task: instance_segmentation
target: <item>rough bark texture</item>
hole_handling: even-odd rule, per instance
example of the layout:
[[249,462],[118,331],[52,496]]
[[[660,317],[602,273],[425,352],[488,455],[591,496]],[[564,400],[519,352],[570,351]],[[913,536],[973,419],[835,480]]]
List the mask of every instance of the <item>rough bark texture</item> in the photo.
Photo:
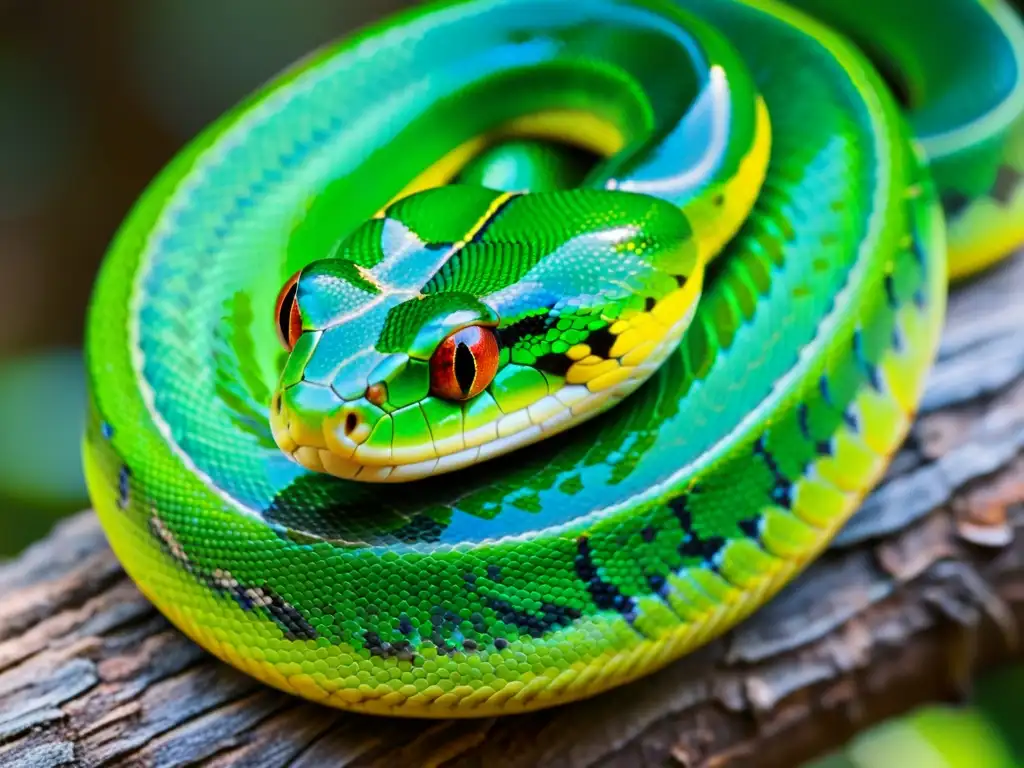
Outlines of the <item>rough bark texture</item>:
[[953,293],[942,353],[915,429],[882,486],[874,493],[826,554],[783,594],[730,634],[647,679],[584,702],[530,715],[487,720],[424,722],[366,717],[320,708],[269,689],[211,658],[167,624],[136,591],[109,551],[92,513],[81,513],[15,561],[0,565],[0,765],[175,765],[199,761],[215,765],[574,765],[791,766],[840,744],[858,730],[921,703],[963,695],[975,671],[1024,654],[1016,633],[1024,614],[1024,307],[1024,257]]

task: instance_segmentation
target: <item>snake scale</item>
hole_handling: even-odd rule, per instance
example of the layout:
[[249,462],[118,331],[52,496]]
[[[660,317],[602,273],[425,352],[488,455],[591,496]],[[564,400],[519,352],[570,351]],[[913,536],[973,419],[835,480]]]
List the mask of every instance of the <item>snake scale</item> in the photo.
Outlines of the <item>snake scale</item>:
[[416,7],[313,53],[235,106],[187,145],[148,187],[118,232],[100,269],[87,319],[86,350],[90,397],[83,456],[90,494],[114,550],[142,591],[174,624],[219,658],[279,689],[340,708],[378,714],[426,717],[490,716],[536,709],[596,694],[654,671],[736,625],[818,555],[880,477],[910,426],[937,348],[949,278],[969,277],[1024,242],[1024,31],[1018,11],[998,0],[451,0]]

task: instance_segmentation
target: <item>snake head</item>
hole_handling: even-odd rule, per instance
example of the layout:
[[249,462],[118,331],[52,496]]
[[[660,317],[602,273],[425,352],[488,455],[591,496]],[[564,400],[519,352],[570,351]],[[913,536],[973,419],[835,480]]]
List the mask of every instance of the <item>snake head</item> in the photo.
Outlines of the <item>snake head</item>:
[[291,350],[274,404],[271,421],[276,443],[308,468],[347,478],[389,477],[398,468],[409,467],[398,474],[424,474],[440,457],[465,449],[464,428],[473,421],[464,406],[493,382],[499,363],[495,313],[475,297],[460,293],[426,295],[381,287],[360,266],[348,261],[334,259],[313,263],[287,283],[279,298],[278,316],[282,339]]
[[[642,226],[618,226],[606,211],[595,217],[600,226],[568,222],[572,235],[541,241],[491,222],[515,197],[479,188],[448,187],[414,195],[353,232],[331,257],[308,265],[282,286],[276,315],[281,339],[290,353],[271,404],[271,429],[279,447],[308,469],[371,483],[403,481],[460,468],[538,440],[605,409],[637,387],[678,342],[681,321],[695,305],[700,282],[665,270],[655,221],[641,217]],[[679,264],[686,264],[685,237],[680,237],[677,208],[665,214],[662,202],[651,199],[640,208],[655,207],[674,224],[672,243]],[[503,222],[517,223],[512,211],[505,209]]]

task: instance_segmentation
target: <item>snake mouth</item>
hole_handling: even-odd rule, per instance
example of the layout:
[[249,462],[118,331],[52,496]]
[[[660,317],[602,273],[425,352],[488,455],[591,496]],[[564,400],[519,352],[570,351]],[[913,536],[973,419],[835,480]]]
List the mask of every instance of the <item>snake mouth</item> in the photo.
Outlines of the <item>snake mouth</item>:
[[353,409],[343,408],[322,423],[321,431],[310,429],[282,403],[271,409],[270,422],[274,439],[280,450],[298,464],[314,472],[326,474],[342,479],[374,483],[392,483],[405,482],[454,471],[506,453],[557,433],[612,406],[635,388],[637,382],[625,381],[594,393],[584,385],[568,385],[528,406],[512,412],[480,428],[443,440],[426,440],[414,445],[375,445],[370,438],[378,429],[389,433],[393,427],[390,414],[384,415],[372,426]]
[[287,407],[283,405],[271,414],[272,431],[279,448],[298,464],[314,472],[327,474],[341,479],[372,483],[401,483],[452,472],[507,453],[563,431],[612,407],[640,385],[648,372],[639,367],[634,375],[596,392],[582,384],[566,385],[528,406],[504,415],[497,421],[444,440],[427,440],[406,446],[392,442],[383,447],[370,439],[378,429],[389,434],[394,427],[391,414],[383,415],[372,427],[345,408],[323,422],[321,434],[315,435],[291,416]]
[[529,406],[508,414],[487,429],[475,431],[479,434],[468,433],[459,441],[425,441],[421,446],[404,448],[392,446],[390,450],[363,443],[349,449],[351,443],[332,440],[330,449],[296,444],[290,454],[296,462],[312,471],[324,473],[343,479],[375,483],[397,483],[411,481],[455,471],[501,455],[562,431],[573,425],[614,405],[634,388],[628,381],[595,393],[580,384],[567,386]]

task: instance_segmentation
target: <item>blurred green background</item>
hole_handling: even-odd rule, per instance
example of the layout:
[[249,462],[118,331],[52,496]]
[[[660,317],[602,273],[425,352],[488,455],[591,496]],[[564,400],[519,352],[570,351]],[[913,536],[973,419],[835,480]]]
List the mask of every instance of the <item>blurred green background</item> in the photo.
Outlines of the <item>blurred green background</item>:
[[[0,561],[44,535],[58,518],[88,506],[78,457],[84,398],[80,344],[84,315],[94,274],[113,232],[145,184],[186,140],[225,108],[310,49],[405,4],[402,0],[305,0],[289,3],[276,0],[0,0],[0,451]],[[963,708],[933,707],[881,726],[857,739],[838,754],[815,764],[819,768],[960,768],[1010,768],[1024,765],[1024,730],[1020,704],[1024,696],[1024,666],[990,675],[979,683],[975,704]]]

